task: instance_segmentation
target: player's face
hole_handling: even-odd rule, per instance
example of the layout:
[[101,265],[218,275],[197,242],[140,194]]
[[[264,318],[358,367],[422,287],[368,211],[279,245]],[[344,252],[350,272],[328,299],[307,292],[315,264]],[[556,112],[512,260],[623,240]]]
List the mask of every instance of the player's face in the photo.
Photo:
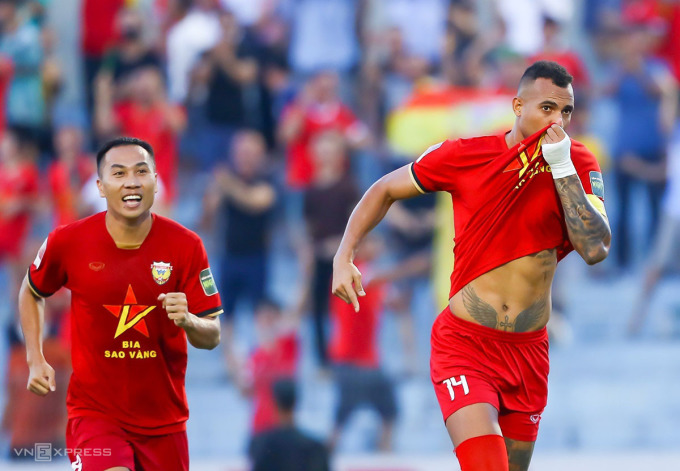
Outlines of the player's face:
[[522,86],[517,97],[513,101],[513,108],[516,115],[520,131],[524,137],[528,137],[543,128],[555,123],[565,129],[569,124],[574,106],[573,88],[570,84],[565,88],[557,86],[550,79],[540,78],[534,81]]
[[149,154],[139,146],[133,145],[115,147],[108,152],[101,163],[100,176],[97,182],[101,196],[107,199],[107,210],[115,216],[132,221],[148,215],[149,211],[153,204],[155,194],[157,190],[157,179],[153,162]]

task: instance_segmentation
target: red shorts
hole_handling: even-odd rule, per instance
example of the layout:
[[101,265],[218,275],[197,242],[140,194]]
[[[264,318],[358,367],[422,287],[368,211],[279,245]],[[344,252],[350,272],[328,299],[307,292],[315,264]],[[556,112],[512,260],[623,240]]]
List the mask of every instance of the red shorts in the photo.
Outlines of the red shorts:
[[455,412],[468,405],[479,403],[490,403],[499,411],[499,423],[504,436],[514,440],[536,441],[541,415],[547,402],[549,363],[549,343],[546,328],[534,332],[518,333],[504,332],[469,322],[454,316],[447,306],[434,322],[431,338],[431,377],[445,422]]
[[113,467],[126,467],[132,471],[187,471],[189,467],[188,443],[185,431],[156,436],[142,435],[124,430],[114,423],[102,419],[90,417],[78,417],[68,420],[66,438],[67,451],[71,462],[82,466],[73,468],[91,471],[103,471]]

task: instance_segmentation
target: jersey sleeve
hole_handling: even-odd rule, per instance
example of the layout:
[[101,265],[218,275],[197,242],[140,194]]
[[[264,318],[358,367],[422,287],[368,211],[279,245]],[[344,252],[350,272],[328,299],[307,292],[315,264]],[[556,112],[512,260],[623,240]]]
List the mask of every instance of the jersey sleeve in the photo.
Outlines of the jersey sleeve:
[[457,141],[446,140],[430,147],[414,162],[410,165],[410,174],[414,184],[421,193],[440,191],[455,192],[454,183],[457,157],[456,146]]
[[48,236],[40,247],[35,259],[28,269],[27,277],[30,289],[36,295],[43,298],[51,296],[67,283],[67,275],[62,258],[64,251],[61,245],[59,229],[57,229]]
[[212,274],[205,249],[200,239],[197,238],[193,252],[188,250],[192,257],[188,264],[190,268],[183,289],[187,297],[189,311],[199,317],[214,317],[220,315],[223,311],[216,283]]

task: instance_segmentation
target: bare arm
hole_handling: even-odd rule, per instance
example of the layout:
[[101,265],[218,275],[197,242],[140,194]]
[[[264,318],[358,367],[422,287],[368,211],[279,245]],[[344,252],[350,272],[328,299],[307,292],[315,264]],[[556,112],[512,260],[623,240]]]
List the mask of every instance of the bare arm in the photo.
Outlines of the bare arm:
[[564,210],[566,223],[570,240],[575,249],[589,265],[598,263],[607,257],[611,242],[611,232],[607,218],[598,211],[586,195],[578,175],[572,175],[554,180]]
[[562,128],[557,124],[553,124],[545,133],[542,146],[543,156],[550,166],[555,185],[565,214],[565,220],[570,240],[575,249],[589,265],[598,263],[606,258],[610,247],[611,239],[611,233],[608,221],[605,214],[604,206],[595,195],[586,195],[570,155],[571,141]]
[[44,326],[44,309],[45,303],[44,299],[34,294],[29,287],[27,277],[24,277],[19,294],[18,303],[20,320],[26,347],[27,361],[29,368],[29,376],[27,389],[35,394],[43,396],[56,389],[54,369],[48,364],[43,355],[42,343]]
[[182,109],[169,103],[163,103],[164,110],[163,114],[167,125],[173,133],[181,133],[186,129],[187,121],[186,115]]
[[253,213],[260,213],[269,209],[273,206],[275,199],[275,193],[273,188],[270,184],[263,183],[251,186],[238,182],[228,191],[230,199],[243,209]]
[[224,197],[228,198],[235,204],[245,211],[256,214],[261,213],[271,208],[275,201],[276,196],[274,188],[271,184],[264,182],[253,184],[252,185],[245,182],[225,169],[218,169],[215,174],[215,179],[217,186]]
[[108,137],[114,134],[118,131],[118,125],[114,113],[114,88],[113,77],[108,73],[102,73],[97,76],[95,80],[94,128],[99,137]]
[[361,283],[361,274],[353,263],[356,250],[363,237],[375,227],[384,217],[391,205],[396,201],[417,196],[420,193],[413,182],[407,165],[396,170],[384,176],[368,189],[351,214],[340,245],[334,258],[333,281],[332,293],[349,303],[353,303],[354,308],[358,313],[359,307],[357,295],[361,296],[365,295]]
[[168,318],[174,322],[177,326],[185,330],[189,343],[196,348],[212,350],[220,343],[220,320],[216,317],[211,317],[201,318],[189,312],[185,293],[169,293],[159,295],[158,300],[162,302],[162,307],[168,312]]
[[661,124],[665,132],[669,134],[672,132],[678,107],[678,85],[674,77],[671,73],[663,73],[654,77],[661,92],[660,109],[660,116]]
[[277,131],[277,138],[284,146],[288,145],[299,136],[303,128],[305,112],[303,105],[296,103],[289,109],[284,114]]
[[218,317],[211,317],[203,318],[190,314],[190,321],[183,327],[190,343],[194,348],[212,350],[220,343],[220,321]]
[[277,134],[277,138],[285,147],[293,141],[298,138],[303,129],[305,118],[307,108],[316,102],[315,97],[311,86],[308,82],[297,95],[294,102],[284,113],[278,127]]
[[245,85],[252,83],[257,79],[258,69],[257,62],[252,58],[239,58],[236,49],[236,45],[223,41],[215,47],[212,52],[212,57],[216,66],[220,68],[224,73],[240,84]]

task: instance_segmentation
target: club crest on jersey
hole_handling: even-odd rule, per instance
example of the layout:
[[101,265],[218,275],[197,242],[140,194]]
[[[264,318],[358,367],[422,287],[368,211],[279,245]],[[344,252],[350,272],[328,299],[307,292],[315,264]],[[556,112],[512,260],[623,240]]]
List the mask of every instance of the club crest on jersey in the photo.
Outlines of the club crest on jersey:
[[151,266],[151,272],[154,280],[157,284],[162,285],[166,283],[169,279],[172,271],[172,267],[170,263],[160,262],[154,262]]

